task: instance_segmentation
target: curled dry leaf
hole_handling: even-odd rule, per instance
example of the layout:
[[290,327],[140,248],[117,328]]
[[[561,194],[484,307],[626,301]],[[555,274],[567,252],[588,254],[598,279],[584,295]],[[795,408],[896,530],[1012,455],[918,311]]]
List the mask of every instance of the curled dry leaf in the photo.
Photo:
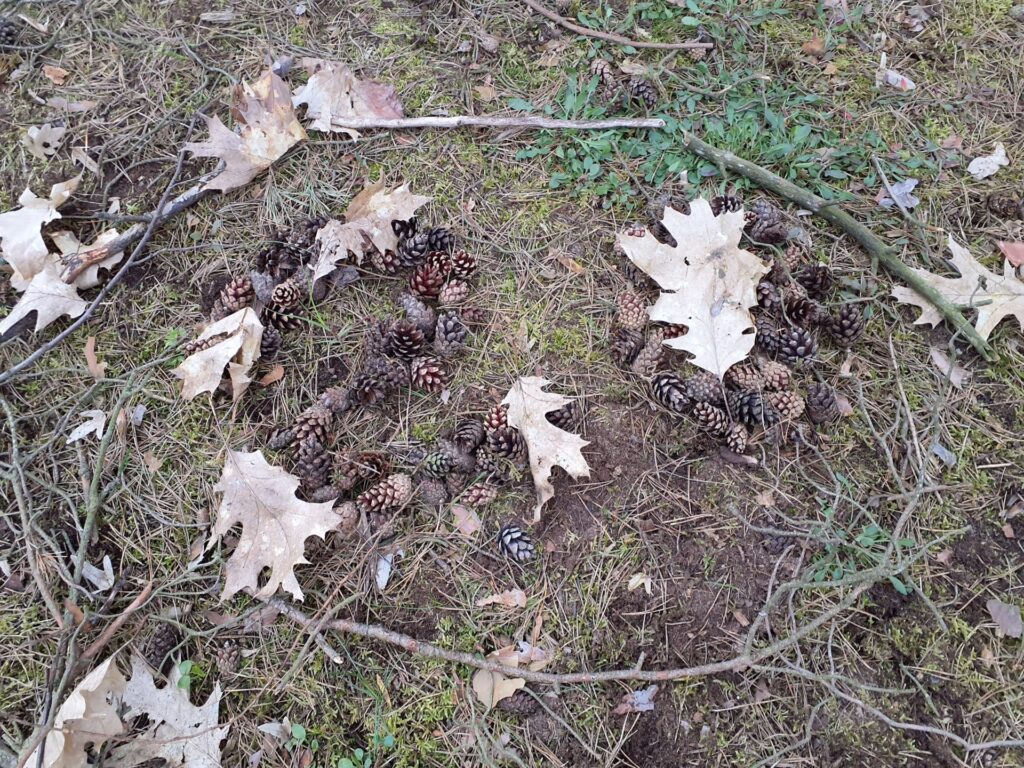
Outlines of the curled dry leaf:
[[[333,502],[314,504],[302,501],[295,496],[300,480],[279,467],[270,465],[259,451],[249,453],[228,450],[220,480],[213,489],[223,494],[212,531],[211,546],[237,523],[243,525],[237,544],[225,566],[225,581],[221,599],[225,600],[243,589],[249,590],[257,597],[270,597],[280,586],[302,601],[303,595],[294,573],[294,565],[305,564],[304,547],[306,539],[312,536],[322,537],[341,522],[341,516],[333,511]],[[271,571],[263,587],[259,588],[259,576],[264,567]]]
[[650,312],[651,320],[687,326],[687,333],[667,340],[665,345],[693,354],[690,362],[721,377],[733,365],[745,359],[754,345],[753,319],[749,309],[757,305],[756,285],[769,268],[762,259],[738,246],[745,226],[743,209],[714,216],[707,199],[692,200],[688,216],[672,208],[665,208],[662,223],[679,245],[671,247],[658,241],[648,230],[639,238],[624,232],[618,236],[617,243],[633,263],[656,281],[663,291]]
[[351,200],[342,220],[331,220],[317,232],[318,255],[312,267],[314,280],[324,277],[333,271],[338,263],[350,259],[359,265],[370,248],[376,248],[378,252],[395,251],[398,246],[398,239],[391,225],[392,220],[407,220],[413,217],[418,209],[432,198],[412,194],[407,183],[385,192],[383,179],[365,188]]
[[39,160],[46,161],[56,153],[63,141],[68,128],[61,126],[55,126],[49,123],[29,127],[22,138],[22,143],[30,153]]
[[653,711],[655,707],[654,701],[654,697],[659,689],[659,685],[652,685],[648,687],[631,693],[624,694],[620,702],[613,711],[614,714],[621,715],[640,712]]
[[968,165],[967,170],[975,179],[979,181],[989,177],[997,173],[1000,168],[1009,164],[1009,160],[1006,153],[1005,146],[1000,142],[995,145],[993,153],[989,155],[975,158]]
[[310,74],[308,82],[296,90],[292,98],[292,106],[306,105],[306,118],[310,129],[321,131],[344,133],[355,139],[360,135],[356,130],[335,125],[335,119],[352,118],[400,118],[404,116],[402,105],[396,94],[394,87],[371,80],[361,80],[354,75],[350,68],[342,63],[309,58],[304,58],[301,63]]
[[589,444],[578,435],[560,429],[547,420],[546,414],[556,410],[571,402],[569,398],[542,390],[551,382],[541,377],[520,377],[503,400],[503,404],[508,406],[507,420],[510,425],[520,430],[527,446],[530,466],[537,496],[533,519],[539,522],[543,505],[556,494],[550,479],[552,469],[559,465],[574,479],[590,477],[590,468],[580,450]]
[[42,66],[42,74],[54,84],[59,86],[64,84],[68,74],[68,71],[60,67],[47,64]]
[[507,608],[525,608],[527,603],[527,597],[524,591],[520,589],[512,589],[477,600],[475,604],[478,607],[483,607],[495,604],[503,606]]
[[993,620],[1004,635],[1014,638],[1021,638],[1024,633],[1024,622],[1022,622],[1021,612],[1018,606],[993,598],[986,601],[986,607]]
[[87,410],[80,413],[80,416],[87,420],[79,425],[71,432],[66,441],[66,444],[70,444],[93,434],[97,439],[101,439],[107,418],[105,412],[101,410]]
[[207,141],[185,143],[184,149],[200,157],[215,157],[225,162],[225,168],[205,185],[204,189],[226,191],[244,186],[270,166],[295,144],[306,139],[306,133],[296,118],[287,84],[269,69],[255,84],[242,83],[235,91],[232,112],[240,127],[239,133],[232,132],[216,117],[205,117],[211,135]]
[[456,530],[463,535],[467,536],[471,536],[480,531],[482,526],[479,516],[475,510],[463,504],[454,504],[452,507],[453,523]]
[[[976,307],[977,313],[975,328],[982,339],[987,339],[998,323],[1005,318],[1015,316],[1024,330],[1024,281],[1018,278],[1012,265],[1006,262],[1001,276],[987,269],[976,260],[967,249],[960,245],[950,236],[947,244],[951,252],[950,266],[958,272],[960,276],[954,278],[939,276],[920,268],[912,269],[917,275],[936,289],[953,304],[962,307]],[[933,305],[910,288],[897,285],[891,292],[897,301],[918,306],[922,311],[913,324],[937,325],[943,317]]]
[[208,326],[198,337],[198,341],[213,338],[221,338],[218,342],[189,356],[171,372],[183,381],[182,397],[190,399],[203,392],[211,392],[219,386],[226,367],[231,380],[233,396],[236,400],[248,387],[251,380],[248,373],[259,354],[263,327],[252,308],[245,308]]

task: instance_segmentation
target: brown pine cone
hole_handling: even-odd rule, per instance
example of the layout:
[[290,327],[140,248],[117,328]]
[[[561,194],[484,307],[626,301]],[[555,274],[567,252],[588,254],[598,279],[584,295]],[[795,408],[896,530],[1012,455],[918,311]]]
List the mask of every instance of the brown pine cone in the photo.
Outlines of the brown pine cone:
[[283,308],[275,303],[271,303],[264,307],[263,316],[263,326],[269,325],[282,332],[288,332],[298,330],[305,326],[305,320],[298,308],[288,309]]
[[301,303],[305,295],[305,291],[304,287],[297,278],[292,277],[277,285],[273,290],[271,297],[271,303],[284,311],[292,310]]
[[428,340],[432,338],[437,319],[435,310],[430,307],[411,294],[403,294],[399,299],[408,319],[422,331]]
[[402,267],[412,268],[421,265],[425,260],[428,250],[428,243],[429,237],[427,233],[419,233],[406,238],[401,239],[396,253],[398,261]]
[[647,323],[649,319],[646,303],[643,298],[633,291],[621,291],[616,298],[617,309],[616,320],[621,327],[634,330],[642,329]]
[[363,451],[355,452],[347,451],[338,453],[334,456],[333,469],[333,484],[343,492],[349,491],[361,484],[379,481],[390,470],[390,461],[387,455],[381,452],[371,451]]
[[786,307],[785,312],[787,320],[805,327],[815,326],[821,319],[827,318],[827,313],[823,306],[818,302],[797,292],[791,292],[787,290],[784,295]]
[[183,635],[179,627],[175,624],[168,621],[158,620],[150,636],[144,645],[143,655],[151,667],[160,672],[167,672],[173,663],[173,655],[180,655],[179,645],[183,642]]
[[796,365],[813,357],[817,350],[817,345],[812,334],[806,329],[798,327],[791,327],[779,333],[778,354],[781,360],[788,365]]
[[391,475],[383,481],[372,486],[357,497],[356,504],[362,512],[380,512],[397,509],[407,504],[412,499],[414,488],[411,478],[406,474],[399,473]]
[[800,418],[803,414],[805,410],[805,401],[798,393],[788,390],[768,392],[763,396],[778,412],[782,418],[791,421]]
[[441,314],[438,318],[435,329],[434,348],[438,355],[443,358],[449,358],[454,356],[465,349],[468,331],[457,312],[450,311]]
[[760,315],[755,318],[755,343],[760,350],[765,353],[771,355],[777,354],[779,347],[779,332],[773,321],[768,316]]
[[644,345],[644,337],[639,331],[618,327],[612,330],[609,340],[609,349],[612,360],[618,365],[624,368],[630,366]]
[[348,396],[348,390],[341,386],[328,388],[318,398],[317,403],[322,406],[328,409],[332,414],[337,415],[349,409],[352,404]]
[[225,641],[217,647],[215,655],[215,667],[220,678],[227,678],[236,674],[240,668],[241,656],[241,650],[236,641],[230,639]]
[[746,233],[754,242],[769,244],[775,244],[783,242],[787,239],[788,231],[784,215],[781,210],[764,200],[758,200],[746,209],[747,218]]
[[750,426],[759,427],[765,427],[770,426],[778,422],[780,417],[779,413],[767,399],[767,394],[755,392],[729,392],[727,398],[728,412],[732,419]]
[[663,329],[655,328],[648,335],[647,341],[637,354],[630,367],[633,372],[644,377],[650,377],[664,364],[666,357],[664,342],[665,335]]
[[781,295],[778,287],[768,280],[761,280],[757,286],[757,301],[759,306],[763,309],[769,312],[776,312],[781,306]]
[[727,370],[724,377],[724,382],[729,389],[742,391],[759,390],[765,387],[765,380],[761,371],[756,365],[748,363],[738,363]]
[[306,495],[328,484],[331,471],[331,458],[321,442],[312,435],[299,442],[296,451],[295,475],[300,478],[300,486]]
[[583,410],[579,400],[573,400],[556,410],[545,414],[547,421],[557,427],[566,431],[577,432],[582,424],[583,420]]
[[507,425],[507,420],[508,406],[500,403],[493,406],[483,418],[483,425],[488,435],[495,430]]
[[404,319],[396,322],[391,326],[388,336],[388,345],[392,353],[399,358],[405,360],[411,360],[421,353],[425,344],[425,334],[410,320]]
[[304,441],[311,437],[323,445],[330,444],[333,421],[333,413],[322,405],[316,404],[303,411],[296,419],[292,429],[296,449]]
[[252,281],[249,277],[233,278],[222,288],[212,314],[212,319],[216,320],[230,315],[244,308],[251,306],[255,299],[255,293]]
[[826,383],[816,382],[809,386],[807,392],[806,407],[810,420],[815,424],[824,424],[832,422],[838,419],[840,415],[834,389]]
[[387,275],[392,275],[396,274],[403,269],[406,265],[402,257],[394,251],[388,250],[382,252],[375,250],[370,255],[370,261],[372,265],[377,271]]
[[431,251],[426,254],[425,264],[435,269],[447,278],[452,270],[453,262],[451,254],[443,251]]
[[488,322],[488,313],[484,309],[474,306],[464,306],[460,308],[460,314],[463,321],[468,327],[480,327],[485,326]]
[[343,501],[335,505],[334,511],[340,515],[341,519],[336,529],[342,534],[346,536],[353,534],[357,527],[360,515],[359,508],[355,501]]
[[724,436],[729,428],[730,422],[728,414],[721,409],[706,402],[697,402],[693,409],[692,415],[699,428],[717,436]]
[[685,383],[675,372],[662,372],[654,375],[650,381],[650,390],[655,400],[667,410],[676,415],[682,415],[688,410],[691,403],[690,399],[687,395]]
[[725,443],[729,449],[738,454],[744,454],[747,448],[749,437],[749,430],[743,423],[734,423],[729,426],[725,436]]
[[717,406],[724,405],[723,383],[715,375],[707,371],[702,371],[687,378],[684,382],[684,389],[686,396],[697,403],[705,403]]
[[852,345],[863,333],[865,326],[865,320],[859,305],[850,303],[843,305],[835,315],[830,318],[828,329],[832,337],[840,346],[847,347]]
[[506,484],[511,479],[511,464],[509,460],[497,455],[485,444],[476,450],[476,470],[477,474],[493,484],[500,485]]
[[206,350],[227,339],[230,335],[226,333],[218,333],[204,339],[196,339],[187,343],[182,346],[182,351],[185,356],[189,356]]
[[526,443],[518,429],[507,425],[496,429],[488,434],[486,446],[496,455],[507,458],[517,466],[524,466],[528,458]]
[[363,371],[356,374],[350,382],[347,394],[347,398],[351,406],[371,407],[386,399],[392,388],[376,374]]
[[658,94],[657,90],[653,84],[645,78],[638,76],[634,76],[628,81],[627,88],[627,92],[631,100],[641,103],[649,110],[654,108],[658,101]]
[[1024,198],[1017,198],[1012,196],[1002,195],[990,195],[987,200],[987,206],[990,211],[1001,218],[1009,220],[1019,219],[1024,220]]
[[260,359],[266,361],[272,360],[279,354],[283,341],[283,336],[280,331],[272,326],[263,327],[261,338]]
[[471,507],[477,508],[485,506],[491,503],[497,498],[499,491],[498,487],[486,481],[481,481],[469,486],[464,490],[459,498],[463,503]]
[[474,452],[486,439],[487,433],[482,421],[475,419],[467,419],[458,423],[452,433],[451,439],[454,445],[460,450],[464,452]]
[[793,279],[800,285],[804,287],[811,298],[818,300],[822,300],[827,297],[834,284],[834,278],[831,270],[828,266],[821,264],[806,264],[793,271]]
[[440,290],[437,297],[440,306],[451,307],[459,306],[465,303],[469,296],[470,292],[470,287],[468,283],[463,280],[453,279],[447,282]]
[[419,390],[432,393],[442,391],[450,381],[450,374],[444,364],[435,357],[423,356],[413,360],[410,367],[411,386]]
[[428,299],[437,299],[445,280],[444,275],[434,267],[424,264],[414,270],[409,279],[409,287],[411,292],[418,297]]
[[443,251],[447,253],[453,252],[456,247],[456,239],[453,233],[443,227],[438,227],[429,231],[428,249],[432,251]]
[[764,380],[766,389],[770,391],[779,391],[788,389],[791,385],[792,378],[790,369],[781,363],[763,359],[757,362]]
[[592,77],[597,77],[600,87],[604,90],[606,94],[612,94],[618,89],[618,83],[612,66],[606,59],[600,58],[596,58],[591,61],[590,68],[590,73]]

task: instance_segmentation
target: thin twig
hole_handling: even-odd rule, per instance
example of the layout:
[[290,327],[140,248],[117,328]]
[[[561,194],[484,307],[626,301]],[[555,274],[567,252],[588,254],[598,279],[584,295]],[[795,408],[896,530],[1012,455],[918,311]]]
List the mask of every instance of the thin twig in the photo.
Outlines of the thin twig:
[[133,613],[147,601],[153,590],[153,581],[149,580],[136,598],[126,607],[122,613],[107,626],[96,640],[92,642],[79,657],[79,662],[90,659],[99,653]]
[[693,41],[680,43],[667,43],[636,41],[617,34],[594,30],[576,24],[549,10],[533,0],[522,0],[528,7],[564,28],[584,36],[591,37],[626,46],[637,48],[643,48],[669,50],[694,49],[709,49],[714,47],[714,43]]
[[640,128],[649,129],[666,127],[666,120],[659,118],[618,118],[594,120],[577,120],[532,116],[489,116],[458,115],[442,117],[384,118],[362,118],[332,117],[331,123],[334,127],[360,130],[367,129],[401,129],[479,127],[512,128],[573,129],[595,130]]

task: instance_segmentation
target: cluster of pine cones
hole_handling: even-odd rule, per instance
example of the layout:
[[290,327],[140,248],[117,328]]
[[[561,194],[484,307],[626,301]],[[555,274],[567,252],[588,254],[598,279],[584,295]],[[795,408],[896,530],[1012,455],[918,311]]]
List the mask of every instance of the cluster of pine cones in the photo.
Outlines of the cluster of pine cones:
[[[807,437],[800,419],[806,414],[814,425],[837,420],[839,413],[835,391],[823,382],[809,384],[804,398],[795,388],[794,371],[807,369],[814,363],[820,331],[825,331],[839,346],[850,346],[864,331],[864,318],[857,304],[844,304],[830,314],[824,303],[832,292],[835,282],[829,267],[808,261],[806,247],[794,242],[773,259],[771,271],[758,287],[759,308],[755,310],[756,342],[753,357],[728,369],[722,381],[704,370],[685,377],[672,371],[671,350],[664,346],[665,340],[685,334],[685,327],[650,323],[647,311],[649,302],[634,290],[623,291],[617,298],[616,324],[610,336],[610,352],[614,362],[647,380],[654,399],[671,413],[692,418],[701,429],[722,440],[734,452],[743,454],[754,439],[765,436],[776,445]],[[749,240],[758,243],[783,244],[789,233],[782,212],[764,201],[748,208],[745,232]],[[715,215],[741,209],[740,200],[724,195],[710,201]],[[675,243],[667,231],[651,226],[652,235],[674,247]],[[651,286],[645,275],[634,270],[626,270],[633,280],[644,288]],[[688,214],[688,204],[680,203],[674,206]]]
[[15,16],[0,16],[0,51],[6,51],[13,48],[18,44],[21,34],[21,25]]

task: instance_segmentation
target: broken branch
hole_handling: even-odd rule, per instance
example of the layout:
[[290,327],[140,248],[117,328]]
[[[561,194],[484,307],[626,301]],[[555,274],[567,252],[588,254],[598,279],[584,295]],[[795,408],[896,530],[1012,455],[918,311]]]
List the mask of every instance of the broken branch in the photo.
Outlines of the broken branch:
[[666,120],[658,118],[635,118],[584,120],[559,119],[535,116],[507,117],[495,116],[450,116],[444,117],[386,118],[332,118],[331,125],[338,128],[365,129],[402,129],[470,127],[574,129],[595,130],[622,128],[665,128]]

